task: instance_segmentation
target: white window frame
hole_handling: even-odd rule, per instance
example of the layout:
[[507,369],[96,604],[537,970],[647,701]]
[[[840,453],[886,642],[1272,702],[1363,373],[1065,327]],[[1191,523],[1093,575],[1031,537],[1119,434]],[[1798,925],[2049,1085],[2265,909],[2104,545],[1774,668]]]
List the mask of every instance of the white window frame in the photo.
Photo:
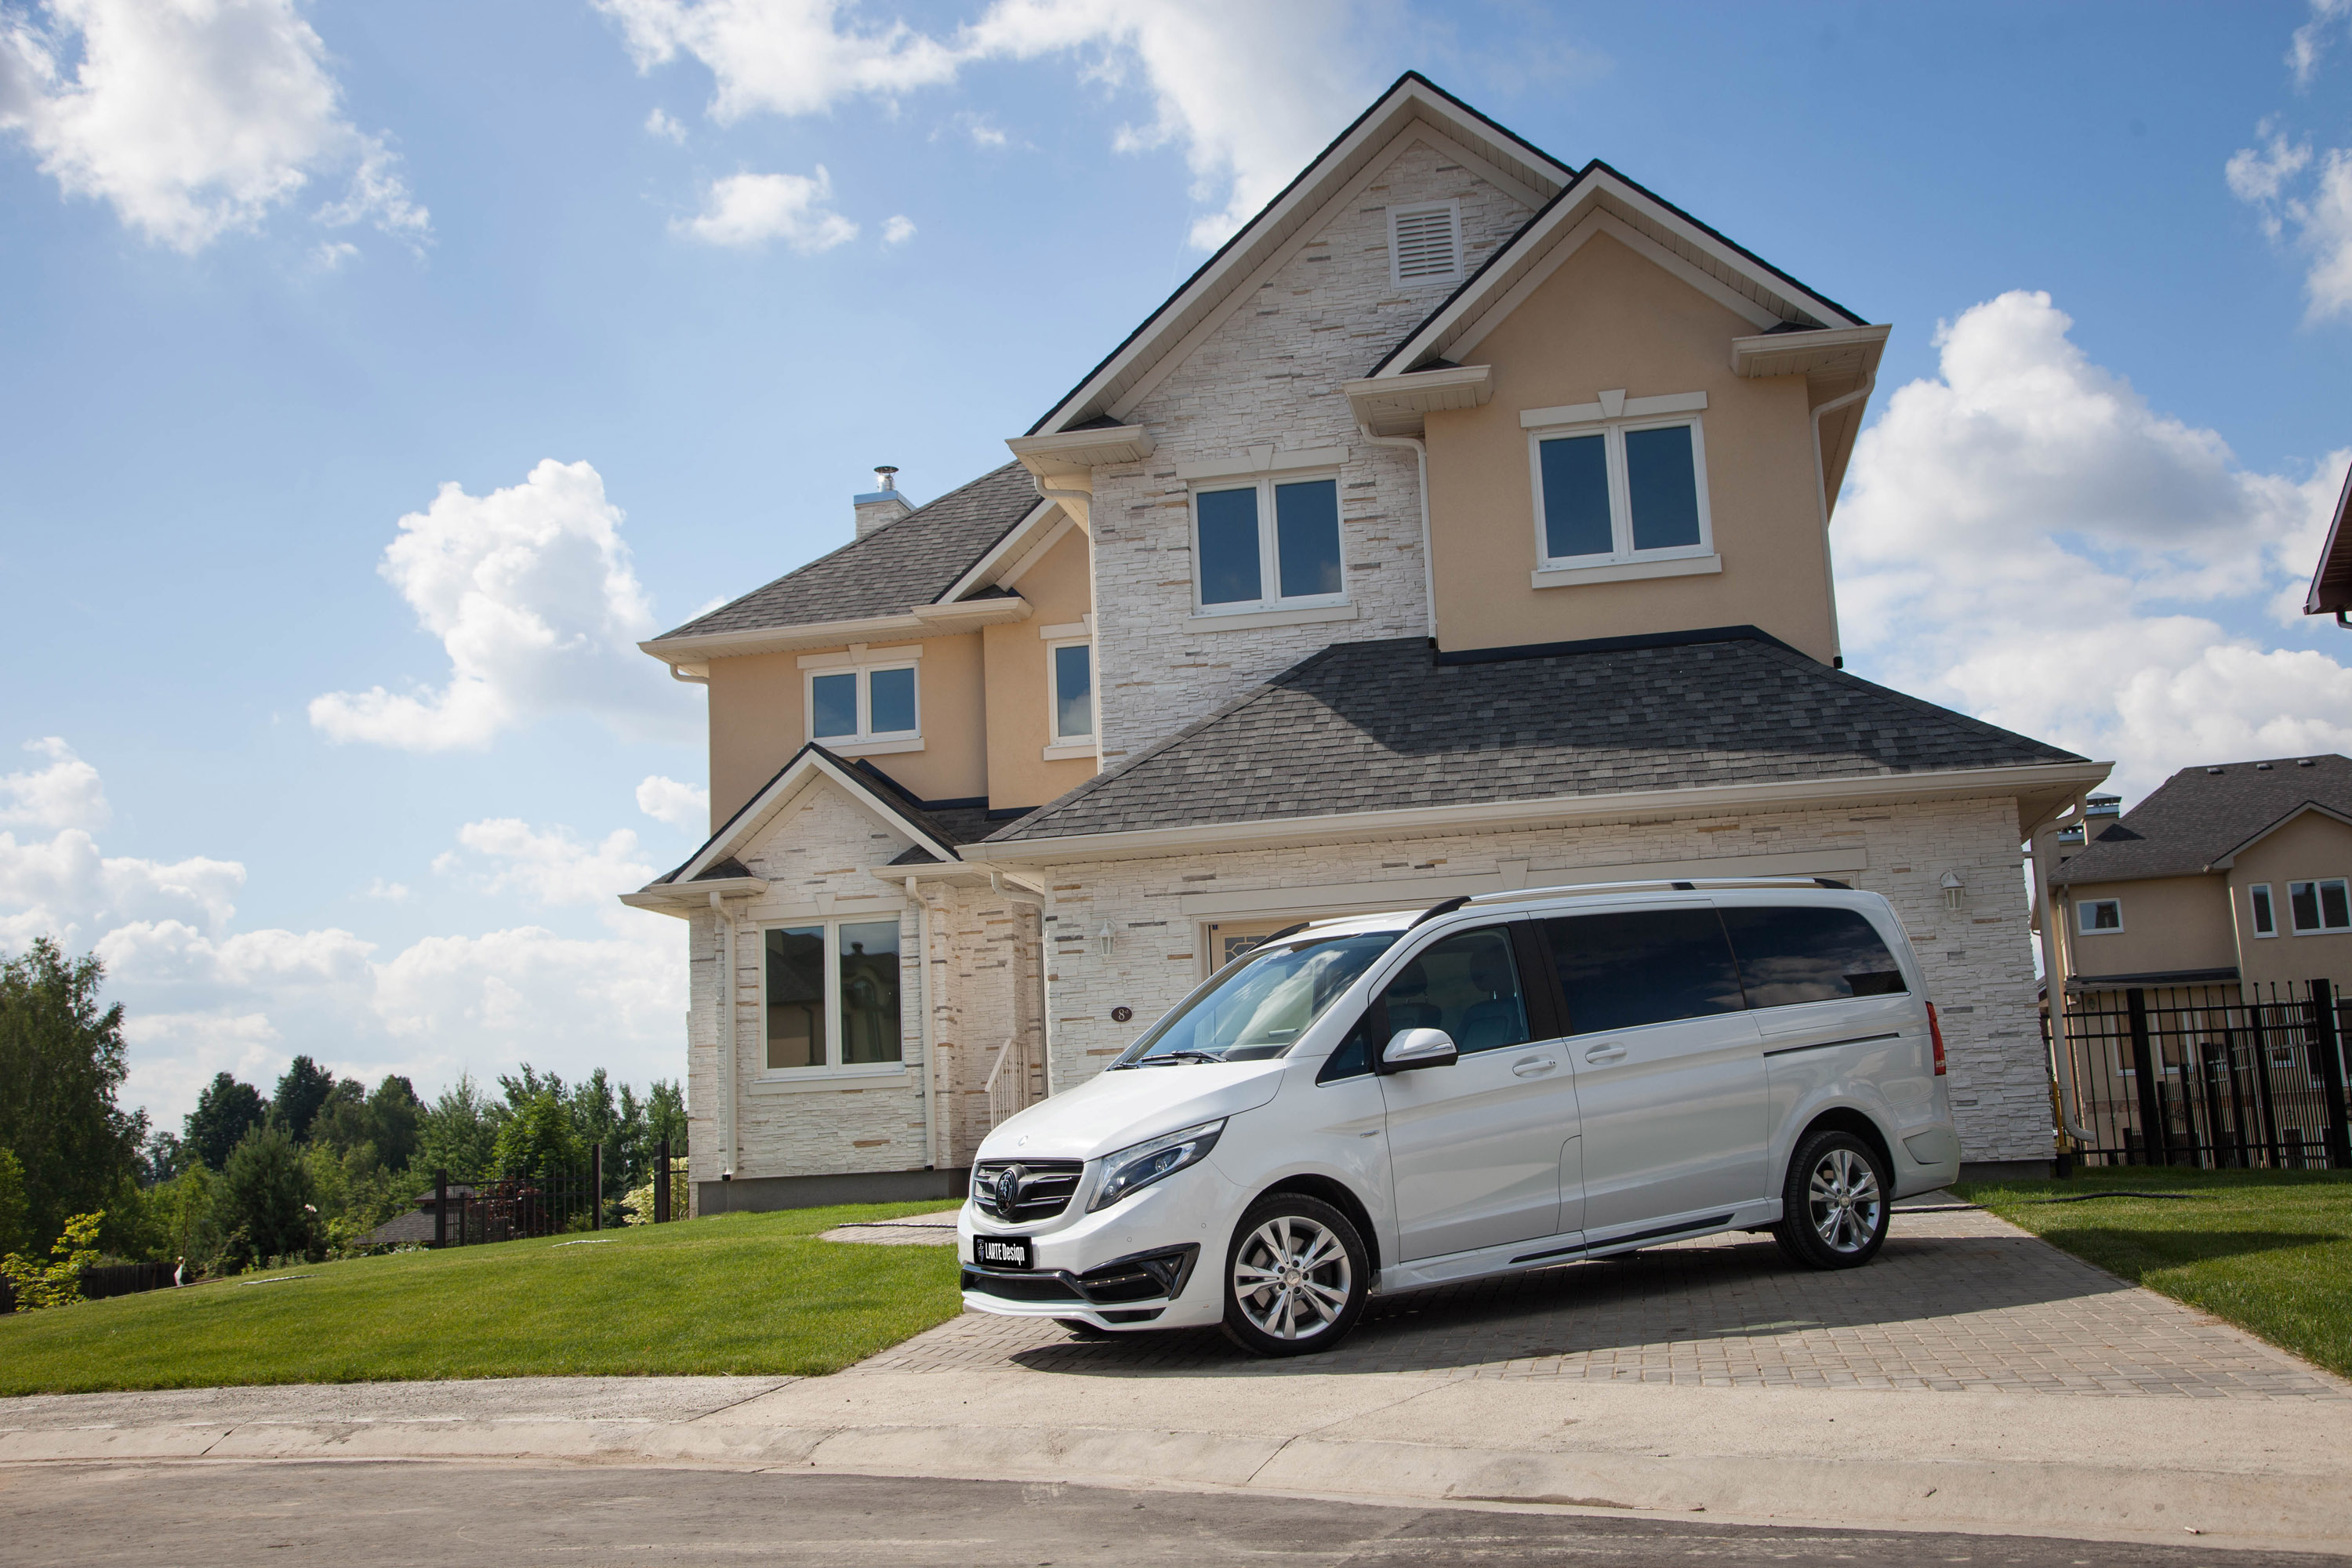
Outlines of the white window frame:
[[[1099,732],[1099,679],[1093,637],[1082,636],[1049,639],[1046,644],[1046,688],[1048,742],[1045,749],[1044,761],[1062,760],[1096,755]],[[1083,734],[1063,734],[1058,730],[1061,708],[1058,688],[1058,650],[1073,647],[1086,647],[1089,656],[1089,731]]]
[[[867,658],[861,647],[849,653],[805,656],[800,660],[803,684],[804,738],[838,752],[879,754],[923,750],[921,721],[923,703],[920,675],[920,649],[893,650]],[[871,678],[873,674],[904,668],[914,673],[916,726],[910,731],[871,731]],[[847,736],[819,735],[815,727],[814,680],[821,676],[854,675],[856,680],[855,708],[858,731]]]
[[[766,919],[758,925],[759,993],[756,1081],[775,1084],[823,1079],[860,1079],[903,1076],[907,1070],[907,1025],[912,990],[908,983],[908,926],[898,910],[881,910],[825,917]],[[898,926],[899,948],[899,1058],[887,1062],[843,1064],[840,963],[842,926],[887,923]],[[825,990],[824,1064],[810,1067],[773,1068],[767,1066],[768,1018],[766,935],[770,930],[803,930],[820,926],[824,931]]]
[[[2121,933],[2125,929],[2119,899],[2108,898],[2081,900],[2077,905],[2077,931],[2085,936],[2100,936]],[[2093,910],[2104,906],[2112,906],[2116,913],[2116,925],[2109,927],[2094,926],[2093,921]]]
[[[2321,889],[2331,884],[2345,889],[2347,911],[2352,911],[2352,882],[2343,878],[2324,878],[2295,880],[2287,883],[2289,924],[2293,935],[2341,934],[2352,931],[2352,923],[2336,926],[2325,925],[2326,907]],[[2321,921],[2321,924],[2306,928],[2296,922],[2294,889],[2299,887],[2313,888],[2315,910]]]
[[[2249,885],[2250,930],[2254,938],[2265,940],[2274,938],[2279,934],[2276,901],[2273,895],[2272,885],[2265,882]],[[2269,916],[2269,930],[2263,929],[2262,917],[2265,911]]]
[[[1583,409],[1532,411],[1521,418],[1527,426],[1538,586],[1555,585],[1544,577],[1571,573],[1589,580],[1646,574],[1640,568],[1685,563],[1691,573],[1720,570],[1714,542],[1704,434],[1704,394],[1681,396],[1624,400],[1624,413],[1613,417],[1600,414],[1600,405],[1591,405],[1594,417],[1566,417],[1528,425],[1530,417],[1583,413]],[[1629,479],[1623,443],[1627,432],[1687,426],[1691,433],[1699,540],[1696,544],[1647,549],[1634,548]],[[1596,436],[1603,437],[1612,531],[1612,549],[1608,552],[1566,557],[1549,556],[1541,452],[1545,440]],[[1682,409],[1642,408],[1643,405],[1682,404]]]
[[[1321,468],[1224,479],[1202,479],[1190,482],[1188,503],[1192,556],[1192,614],[1200,617],[1345,606],[1349,603],[1346,576],[1344,505],[1338,468]],[[1339,550],[1342,585],[1337,594],[1281,597],[1279,592],[1278,531],[1275,509],[1276,486],[1319,481],[1333,485],[1335,544]],[[1202,599],[1203,575],[1201,562],[1199,499],[1205,494],[1253,489],[1257,491],[1258,542],[1262,596],[1258,600],[1208,603]]]
[[[1458,200],[1394,205],[1387,209],[1389,250],[1391,265],[1391,286],[1400,289],[1414,289],[1443,286],[1459,282],[1464,273],[1465,246]],[[1403,277],[1398,234],[1399,219],[1441,210],[1448,215],[1452,237],[1452,266],[1446,273],[1423,274],[1410,279]]]

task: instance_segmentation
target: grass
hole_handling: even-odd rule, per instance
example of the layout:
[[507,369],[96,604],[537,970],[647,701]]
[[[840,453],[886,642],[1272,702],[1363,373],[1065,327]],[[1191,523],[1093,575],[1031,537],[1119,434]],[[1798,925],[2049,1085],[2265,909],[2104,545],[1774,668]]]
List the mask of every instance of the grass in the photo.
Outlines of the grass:
[[938,1210],[936,1201],[721,1216],[602,1233],[609,1241],[568,1247],[564,1237],[321,1264],[0,1318],[0,1395],[235,1384],[587,1374],[818,1374],[831,1373],[948,1319],[961,1309],[952,1247],[845,1245],[815,1240],[816,1233],[845,1222]]
[[[2172,1168],[2126,1167],[2091,1171],[2063,1181],[1964,1184],[1955,1192],[2097,1267],[2218,1317],[2338,1374],[2352,1376],[2352,1172],[2202,1172]],[[2179,1194],[2160,1199],[2111,1195],[2127,1191]]]

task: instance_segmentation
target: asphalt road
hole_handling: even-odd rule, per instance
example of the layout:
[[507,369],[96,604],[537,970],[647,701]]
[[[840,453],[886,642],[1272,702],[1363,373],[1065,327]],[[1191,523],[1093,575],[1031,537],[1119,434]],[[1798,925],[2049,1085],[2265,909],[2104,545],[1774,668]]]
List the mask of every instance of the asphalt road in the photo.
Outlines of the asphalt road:
[[20,1563],[173,1564],[488,1565],[648,1563],[939,1564],[945,1568],[1035,1568],[1223,1562],[1391,1568],[1407,1564],[1652,1564],[1816,1563],[1910,1568],[1946,1563],[2030,1568],[2313,1565],[2352,1562],[2343,1557],[1953,1534],[1774,1529],[1543,1512],[1373,1506],[1248,1495],[1139,1491],[1075,1486],[681,1469],[356,1462],[326,1464],[52,1465],[0,1468],[0,1559]]

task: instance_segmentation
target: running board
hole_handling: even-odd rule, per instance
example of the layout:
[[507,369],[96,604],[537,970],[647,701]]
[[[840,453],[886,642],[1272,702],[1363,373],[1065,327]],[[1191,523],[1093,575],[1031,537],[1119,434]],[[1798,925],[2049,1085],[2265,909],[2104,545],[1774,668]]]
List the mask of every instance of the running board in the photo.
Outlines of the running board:
[[1634,1243],[1642,1243],[1728,1226],[1734,1215],[1727,1214],[1643,1232],[1512,1258],[1512,1265],[1564,1258]]

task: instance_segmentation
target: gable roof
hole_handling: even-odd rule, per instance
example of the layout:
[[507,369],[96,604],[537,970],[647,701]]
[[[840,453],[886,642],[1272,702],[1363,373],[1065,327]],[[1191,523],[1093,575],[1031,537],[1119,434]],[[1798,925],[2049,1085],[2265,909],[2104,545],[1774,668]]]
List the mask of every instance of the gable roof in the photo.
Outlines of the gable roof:
[[2352,816],[2352,760],[2335,753],[2182,768],[2133,809],[2098,833],[2051,876],[2053,885],[2079,885],[2197,874],[2225,868],[2231,857],[2291,818],[2314,806],[2338,816]]
[[2305,615],[2333,613],[2342,616],[2352,607],[2352,531],[2347,531],[2347,521],[2352,521],[2352,467],[2347,467],[2347,477],[2304,605]]
[[1409,69],[1026,432],[1031,437],[1065,431],[1110,414],[1113,405],[1173,347],[1218,311],[1255,271],[1283,249],[1329,200],[1360,174],[1385,147],[1414,120],[1426,121],[1523,187],[1538,204],[1554,195],[1569,181],[1570,168],[1422,76]]
[[1436,654],[1423,638],[1335,644],[987,839],[980,850],[1065,838],[1193,827],[1346,818],[1356,815],[1774,784],[1811,784],[2007,768],[2063,771],[2075,789],[2104,776],[2105,766],[1823,666],[1750,626],[1459,655]]
[[1029,474],[1016,463],[1009,463],[730,603],[639,646],[658,658],[688,657],[698,643],[765,631],[905,616],[938,602],[991,547],[1031,515],[1051,505],[1038,498]]

